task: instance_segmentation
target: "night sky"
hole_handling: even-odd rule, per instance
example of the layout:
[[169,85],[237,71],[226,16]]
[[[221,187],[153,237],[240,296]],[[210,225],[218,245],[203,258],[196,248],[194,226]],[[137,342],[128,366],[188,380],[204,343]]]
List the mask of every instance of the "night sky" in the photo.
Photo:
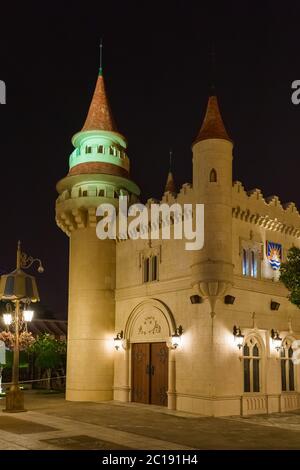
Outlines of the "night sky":
[[72,151],[71,138],[83,125],[95,84],[99,65],[99,41],[103,37],[104,57],[104,75],[113,113],[119,129],[128,139],[132,178],[141,186],[143,199],[161,196],[168,171],[169,147],[173,149],[173,171],[178,187],[191,180],[192,161],[191,144],[202,122],[212,77],[211,48],[214,43],[216,60],[214,78],[222,114],[228,131],[234,141],[234,178],[242,181],[246,189],[260,188],[265,196],[277,194],[282,202],[294,201],[300,208],[299,176],[300,142],[300,107],[291,103],[291,82],[300,78],[300,2],[270,2],[236,1],[216,2],[190,1],[154,2],[105,1],[85,2],[9,2],[1,3],[0,50],[0,79],[7,83],[7,104],[0,107],[1,210],[0,265],[1,272],[14,270],[17,239],[22,239],[24,251],[43,260],[46,273],[37,276],[42,303],[60,318],[65,318],[67,311],[68,237],[55,226],[56,182],[68,173],[68,157]]

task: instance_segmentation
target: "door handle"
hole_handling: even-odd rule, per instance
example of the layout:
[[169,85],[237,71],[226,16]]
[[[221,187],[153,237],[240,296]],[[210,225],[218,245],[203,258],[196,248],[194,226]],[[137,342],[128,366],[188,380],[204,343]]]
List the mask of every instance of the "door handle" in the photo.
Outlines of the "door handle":
[[146,374],[149,374],[150,376],[150,364],[147,364],[146,367]]
[[154,372],[155,368],[153,364],[151,367],[151,374],[154,375]]

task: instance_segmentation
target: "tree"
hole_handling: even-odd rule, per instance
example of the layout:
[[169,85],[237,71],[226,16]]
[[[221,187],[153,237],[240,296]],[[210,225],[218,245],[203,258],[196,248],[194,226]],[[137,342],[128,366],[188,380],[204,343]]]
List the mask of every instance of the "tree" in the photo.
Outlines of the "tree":
[[45,370],[46,375],[47,379],[47,388],[50,389],[51,387],[51,378],[52,370],[60,369],[64,371],[65,370],[66,346],[66,340],[58,340],[48,333],[44,333],[43,335],[39,336],[30,348],[30,352],[34,353],[35,357],[35,365],[40,368]]
[[300,308],[300,249],[293,246],[288,251],[287,257],[287,261],[281,265],[280,272],[280,279],[282,282],[290,292],[289,296],[289,300]]

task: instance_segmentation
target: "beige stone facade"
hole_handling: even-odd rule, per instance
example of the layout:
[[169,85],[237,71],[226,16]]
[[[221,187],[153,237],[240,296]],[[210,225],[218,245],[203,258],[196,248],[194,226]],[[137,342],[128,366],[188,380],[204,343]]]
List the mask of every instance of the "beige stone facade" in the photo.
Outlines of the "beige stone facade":
[[[168,377],[167,404],[169,408],[212,416],[239,415],[280,412],[300,408],[300,366],[292,366],[290,358],[281,356],[274,346],[271,330],[277,330],[287,353],[293,340],[300,339],[300,310],[287,299],[288,292],[278,280],[278,270],[272,270],[266,251],[267,241],[282,245],[283,261],[291,245],[300,246],[300,216],[294,204],[282,205],[276,196],[266,201],[259,190],[247,192],[239,181],[232,184],[232,143],[222,129],[223,122],[210,124],[217,116],[210,108],[204,127],[193,146],[193,183],[184,185],[177,194],[166,191],[161,202],[204,204],[204,248],[198,251],[186,251],[185,240],[135,240],[99,241],[96,236],[96,207],[103,200],[90,191],[101,176],[81,175],[81,179],[87,189],[85,194],[74,191],[74,185],[81,183],[69,176],[57,186],[60,193],[56,207],[57,223],[70,237],[69,335],[67,394],[68,400],[117,400],[125,402],[133,400],[133,344],[166,343],[168,347]],[[171,345],[171,338],[179,324],[183,329],[180,346],[174,350]],[[233,332],[233,326],[239,327],[244,337],[243,347],[238,349]],[[115,351],[113,339],[118,332],[123,332],[122,347]],[[201,303],[191,304],[190,296],[199,295]],[[225,295],[234,296],[234,304],[225,303]],[[280,304],[278,310],[271,310],[271,301]],[[112,176],[117,182],[122,187],[122,177]],[[106,184],[112,184],[106,174]],[[216,100],[213,104],[219,114]],[[151,269],[156,271],[151,278]]]
[[[278,280],[278,271],[272,270],[266,255],[266,240],[282,244],[284,256],[292,245],[299,246],[300,217],[293,203],[284,209],[276,197],[266,202],[258,189],[248,195],[238,181],[228,187],[232,196],[229,224],[224,227],[225,236],[231,231],[232,240],[225,248],[213,235],[216,215],[211,218],[212,232],[208,220],[211,216],[206,204],[205,245],[201,255],[204,263],[207,263],[207,249],[211,253],[215,252],[215,275],[205,282],[211,287],[215,286],[220,295],[216,303],[212,317],[209,299],[201,285],[204,281],[196,283],[193,277],[193,267],[198,253],[185,251],[183,241],[175,240],[152,241],[150,247],[147,241],[121,241],[117,243],[116,312],[116,331],[125,330],[126,349],[115,352],[114,389],[114,399],[125,401],[130,400],[131,374],[130,343],[141,341],[168,341],[175,325],[182,325],[184,330],[181,347],[171,352],[169,372],[169,408],[216,416],[280,412],[299,408],[300,373],[299,366],[294,366],[295,382],[295,391],[282,391],[280,354],[274,347],[270,331],[278,329],[281,339],[300,339],[300,320],[299,309],[291,304],[287,298],[288,292]],[[246,339],[254,337],[260,344],[260,392],[244,392],[244,367],[243,353],[236,345],[232,331],[234,325],[240,326]],[[248,245],[259,249],[257,278],[242,274],[242,247]],[[143,277],[141,257],[159,254],[158,281],[143,283]],[[153,316],[161,326],[161,332],[139,335],[138,331],[145,318]],[[178,202],[203,201],[198,199],[193,188],[185,185],[176,198]],[[201,304],[191,304],[190,296],[196,293],[201,294],[205,299]],[[236,298],[233,305],[224,304],[224,294],[230,294]],[[217,183],[206,183],[206,197],[210,198],[208,185],[213,184],[212,192],[218,191]],[[280,303],[279,311],[270,310],[271,300]],[[229,264],[232,258],[233,275],[228,274],[225,262]],[[173,196],[165,193],[163,201],[174,202]],[[228,217],[228,211],[221,208],[220,219]],[[207,174],[202,175],[203,180],[208,182]],[[213,166],[219,168],[215,160]],[[223,290],[225,281],[228,286]]]

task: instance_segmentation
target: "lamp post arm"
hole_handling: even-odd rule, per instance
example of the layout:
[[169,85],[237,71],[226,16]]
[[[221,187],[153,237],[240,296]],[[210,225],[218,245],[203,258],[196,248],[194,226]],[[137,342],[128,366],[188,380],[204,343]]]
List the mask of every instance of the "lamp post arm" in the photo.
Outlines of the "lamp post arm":
[[35,262],[37,262],[39,266],[38,267],[38,271],[43,273],[44,269],[41,260],[38,258],[34,258],[21,251],[21,243],[22,242],[18,241],[17,252],[17,269],[22,269],[20,268],[26,269],[30,268]]
[[39,268],[42,268],[42,263],[40,259],[29,256],[25,253],[21,253],[21,268],[26,269],[30,268],[33,264],[34,262],[38,262],[39,264]]

